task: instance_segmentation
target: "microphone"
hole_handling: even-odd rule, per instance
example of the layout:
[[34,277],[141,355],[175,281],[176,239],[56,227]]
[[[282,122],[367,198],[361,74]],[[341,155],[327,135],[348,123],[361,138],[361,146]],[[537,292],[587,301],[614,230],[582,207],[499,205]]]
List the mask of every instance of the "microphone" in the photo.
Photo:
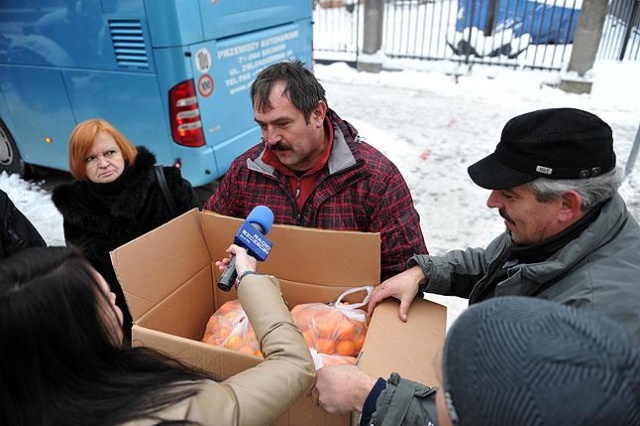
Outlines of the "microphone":
[[[253,208],[237,232],[234,239],[234,244],[238,245],[246,249],[248,254],[260,261],[264,261],[268,255],[272,247],[272,243],[265,236],[270,230],[272,226],[274,218],[273,212],[266,206],[260,205]],[[228,292],[233,286],[237,277],[235,265],[235,256],[232,256],[229,264],[228,264],[217,285],[222,290]]]

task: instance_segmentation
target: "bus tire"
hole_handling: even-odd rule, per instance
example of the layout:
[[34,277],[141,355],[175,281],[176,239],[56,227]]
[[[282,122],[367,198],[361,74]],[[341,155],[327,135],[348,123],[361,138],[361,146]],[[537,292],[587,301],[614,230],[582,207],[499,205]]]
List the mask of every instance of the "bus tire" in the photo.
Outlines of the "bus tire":
[[25,176],[26,169],[24,161],[23,161],[12,136],[2,120],[0,120],[0,171],[6,171],[10,174],[17,174],[22,177]]

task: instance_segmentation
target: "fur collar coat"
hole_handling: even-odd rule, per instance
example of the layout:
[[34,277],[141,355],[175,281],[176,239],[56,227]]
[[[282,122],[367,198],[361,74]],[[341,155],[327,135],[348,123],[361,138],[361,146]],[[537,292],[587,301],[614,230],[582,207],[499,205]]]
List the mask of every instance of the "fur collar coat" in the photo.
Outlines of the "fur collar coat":
[[[90,181],[77,181],[59,186],[53,190],[52,199],[55,205],[62,215],[64,232],[66,242],[80,247],[96,270],[104,276],[119,299],[123,300],[123,296],[112,267],[109,252],[122,245],[167,222],[173,218],[155,176],[155,156],[144,147],[137,147],[138,153],[132,166],[127,165],[123,173],[116,181],[109,183],[94,183]],[[179,169],[164,166],[163,170],[168,187],[174,199],[178,215],[200,205],[197,195],[189,182],[182,178]]]

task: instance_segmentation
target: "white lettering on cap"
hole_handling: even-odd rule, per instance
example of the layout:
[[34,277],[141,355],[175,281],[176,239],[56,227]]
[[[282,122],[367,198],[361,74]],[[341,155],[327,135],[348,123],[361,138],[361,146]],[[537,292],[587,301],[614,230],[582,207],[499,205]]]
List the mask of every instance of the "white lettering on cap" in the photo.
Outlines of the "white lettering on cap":
[[554,169],[538,165],[537,167],[536,165],[536,172],[543,173],[549,175],[551,175]]

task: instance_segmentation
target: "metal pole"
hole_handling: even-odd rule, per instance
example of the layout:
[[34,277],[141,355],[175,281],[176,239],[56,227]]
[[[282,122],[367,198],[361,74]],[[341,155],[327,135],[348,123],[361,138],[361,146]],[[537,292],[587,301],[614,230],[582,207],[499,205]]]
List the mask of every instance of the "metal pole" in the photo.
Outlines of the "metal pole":
[[626,30],[623,38],[623,42],[620,53],[618,58],[621,62],[623,60],[625,55],[628,43],[631,37],[633,25],[634,25],[636,15],[638,12],[638,6],[640,3],[640,1],[635,1],[632,7],[632,10],[629,19],[626,24]]
[[638,152],[640,149],[640,126],[639,126],[632,149],[631,149],[629,157],[625,167],[625,177],[631,173],[635,164],[636,160],[638,156]]
[[[495,23],[499,0],[489,0],[487,11],[486,19],[484,29],[484,36],[487,37],[493,35],[493,31]],[[509,4],[507,0],[507,10],[509,10]]]

